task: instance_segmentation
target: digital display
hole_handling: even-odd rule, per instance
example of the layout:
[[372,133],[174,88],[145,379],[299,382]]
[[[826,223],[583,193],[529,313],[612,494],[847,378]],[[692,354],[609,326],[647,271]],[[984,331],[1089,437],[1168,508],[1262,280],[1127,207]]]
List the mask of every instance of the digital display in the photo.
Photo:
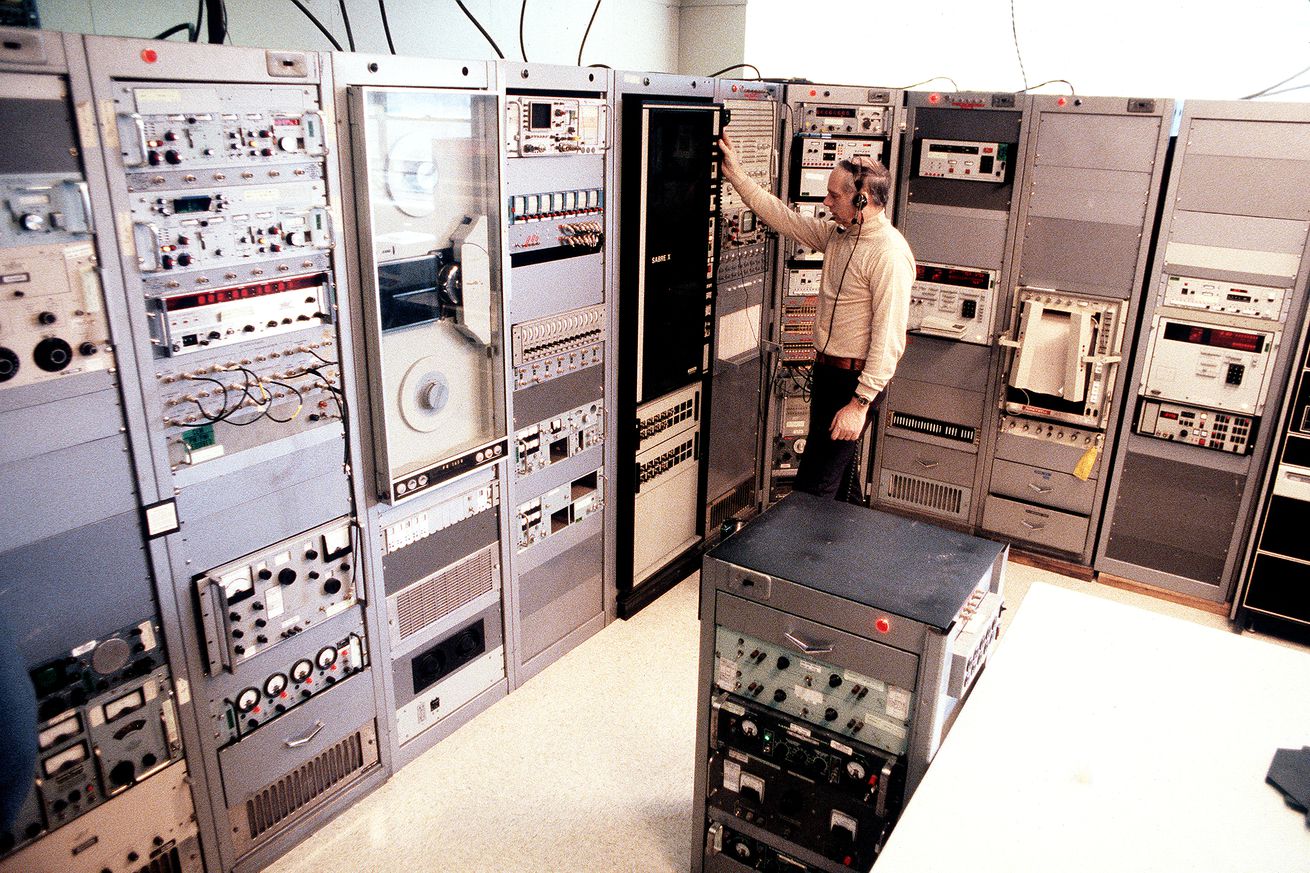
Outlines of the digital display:
[[1263,352],[1265,337],[1259,334],[1205,327],[1174,322],[1169,322],[1165,324],[1164,339],[1258,354]]
[[530,118],[529,127],[534,130],[547,129],[550,127],[552,111],[552,104],[548,103],[530,103]]
[[991,287],[992,277],[988,272],[955,267],[926,264],[920,264],[916,265],[916,281],[950,285],[978,290],[986,290]]
[[179,295],[165,299],[165,309],[170,312],[268,296],[276,294],[316,287],[325,283],[325,277],[321,274],[287,280],[221,289],[197,293]]
[[213,200],[211,196],[193,196],[173,199],[172,206],[174,214],[186,214],[206,212],[210,211]]
[[975,155],[979,154],[979,147],[975,146],[956,144],[934,143],[928,146],[929,152],[937,153],[964,154]]
[[856,118],[856,110],[852,107],[843,107],[821,106],[814,109],[814,113],[816,117],[827,118]]
[[1226,295],[1227,299],[1231,301],[1248,302],[1252,299],[1249,295],[1242,293],[1231,293],[1231,292]]

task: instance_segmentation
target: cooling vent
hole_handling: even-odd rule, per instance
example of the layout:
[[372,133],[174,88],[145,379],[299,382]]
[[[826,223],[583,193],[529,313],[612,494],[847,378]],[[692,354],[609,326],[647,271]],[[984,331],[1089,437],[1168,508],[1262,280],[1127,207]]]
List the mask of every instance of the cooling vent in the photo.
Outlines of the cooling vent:
[[970,489],[894,472],[883,471],[881,483],[881,498],[886,501],[957,518],[967,518],[970,506]]
[[717,501],[710,509],[710,525],[711,531],[716,530],[725,521],[745,509],[754,505],[755,501],[755,484],[753,479],[747,479]]
[[492,590],[495,586],[497,565],[496,546],[493,544],[455,564],[434,577],[410,587],[396,596],[396,611],[399,639],[403,640],[436,622],[468,603]]
[[311,805],[338,786],[351,780],[377,758],[373,754],[367,762],[365,756],[365,731],[358,731],[253,795],[246,803],[246,814],[249,831],[248,838],[252,843],[300,810]]
[[175,844],[157,854],[145,865],[137,869],[139,873],[182,873],[183,869],[179,852]]
[[977,441],[976,428],[918,416],[901,412],[894,411],[890,413],[889,426],[961,442],[973,444]]

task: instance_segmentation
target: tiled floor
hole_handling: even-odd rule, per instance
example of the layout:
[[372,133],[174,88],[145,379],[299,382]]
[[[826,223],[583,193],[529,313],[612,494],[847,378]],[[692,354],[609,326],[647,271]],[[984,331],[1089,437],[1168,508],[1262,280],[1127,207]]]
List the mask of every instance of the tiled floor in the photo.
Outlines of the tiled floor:
[[[666,873],[687,871],[690,851],[698,638],[696,577],[691,577],[629,621],[617,621],[442,742],[268,869],[274,873],[332,873],[350,871],[503,871],[507,873]],[[1230,627],[1224,618],[1188,607],[1011,562],[1006,571],[1006,600],[1010,617],[1033,582],[1040,581],[1109,598],[1217,628]]]

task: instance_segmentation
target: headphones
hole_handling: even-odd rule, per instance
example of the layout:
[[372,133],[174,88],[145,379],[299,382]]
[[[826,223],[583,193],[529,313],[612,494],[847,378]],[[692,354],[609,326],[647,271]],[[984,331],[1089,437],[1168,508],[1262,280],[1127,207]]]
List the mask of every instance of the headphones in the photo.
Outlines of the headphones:
[[868,204],[868,198],[863,189],[865,181],[870,173],[870,168],[862,164],[847,160],[842,160],[838,165],[851,174],[856,193],[853,197],[852,203],[857,212],[857,220],[863,221],[862,211]]

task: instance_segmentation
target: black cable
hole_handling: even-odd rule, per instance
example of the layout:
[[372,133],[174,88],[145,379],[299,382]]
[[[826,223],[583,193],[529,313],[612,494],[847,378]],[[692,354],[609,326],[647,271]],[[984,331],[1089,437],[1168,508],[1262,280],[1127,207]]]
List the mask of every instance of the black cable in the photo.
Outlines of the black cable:
[[524,33],[527,0],[522,0],[520,13],[519,30],[519,38],[522,57],[526,64],[528,60],[526,53]]
[[210,382],[218,386],[223,391],[223,408],[221,412],[216,415],[211,415],[200,402],[198,398],[194,398],[192,402],[199,408],[201,416],[209,423],[215,423],[222,420],[228,411],[227,394],[226,392],[227,386],[219,380],[210,377],[188,376],[186,378],[190,381],[201,381]]
[[169,37],[184,30],[187,32],[188,41],[193,41],[194,32],[192,26],[189,22],[184,22],[168,29],[153,37],[154,40],[165,40]]
[[224,0],[205,0],[208,11],[208,41],[212,44],[221,44],[227,39],[227,14]]
[[392,55],[396,55],[396,51],[389,26],[389,22],[385,5],[385,0],[378,0],[378,4],[382,23],[389,50]]
[[325,358],[312,349],[305,347],[303,350],[325,364],[331,366],[339,366],[339,361],[331,361]]
[[[298,401],[298,406],[295,412],[289,417],[285,419],[280,419],[273,416],[266,410],[265,415],[272,421],[278,423],[289,423],[298,417],[304,405],[304,396],[300,390],[285,382],[269,379],[268,384],[279,386],[283,387],[295,393]],[[273,402],[271,398],[268,409],[271,409]]]
[[576,66],[581,66],[582,57],[586,42],[595,19],[601,4],[602,0],[597,1],[580,45]]
[[348,44],[350,51],[354,52],[357,48],[353,37],[353,33],[345,0],[339,0],[339,6],[342,16]]
[[196,17],[194,25],[191,32],[190,39],[191,42],[198,42],[205,10],[205,0],[198,0]]
[[491,36],[482,25],[467,8],[461,0],[454,0],[466,16],[475,26],[488,42],[502,61],[506,58],[504,54]]
[[1017,23],[1015,13],[1015,0],[1010,0],[1010,7],[1012,23],[1012,30],[1017,57],[1020,68],[1025,92],[1028,88],[1028,82],[1022,59],[1019,42],[1017,34]]
[[342,46],[314,15],[310,11],[300,0],[290,0],[304,15],[322,34],[337,51],[343,51]]
[[758,68],[751,64],[747,63],[740,63],[724,68],[708,75],[708,78],[715,78],[729,71],[740,68],[749,68],[755,72],[757,81],[764,79]]
[[1280,91],[1276,92],[1274,90],[1285,84],[1310,71],[1310,65],[1283,80],[1239,99],[1246,100],[1268,95],[1272,93],[1284,93]]
[[1063,83],[1069,86],[1071,96],[1076,95],[1076,90],[1074,86],[1069,80],[1063,79],[1051,79],[1022,89],[1019,93],[1023,93],[1049,84],[1058,83]]

